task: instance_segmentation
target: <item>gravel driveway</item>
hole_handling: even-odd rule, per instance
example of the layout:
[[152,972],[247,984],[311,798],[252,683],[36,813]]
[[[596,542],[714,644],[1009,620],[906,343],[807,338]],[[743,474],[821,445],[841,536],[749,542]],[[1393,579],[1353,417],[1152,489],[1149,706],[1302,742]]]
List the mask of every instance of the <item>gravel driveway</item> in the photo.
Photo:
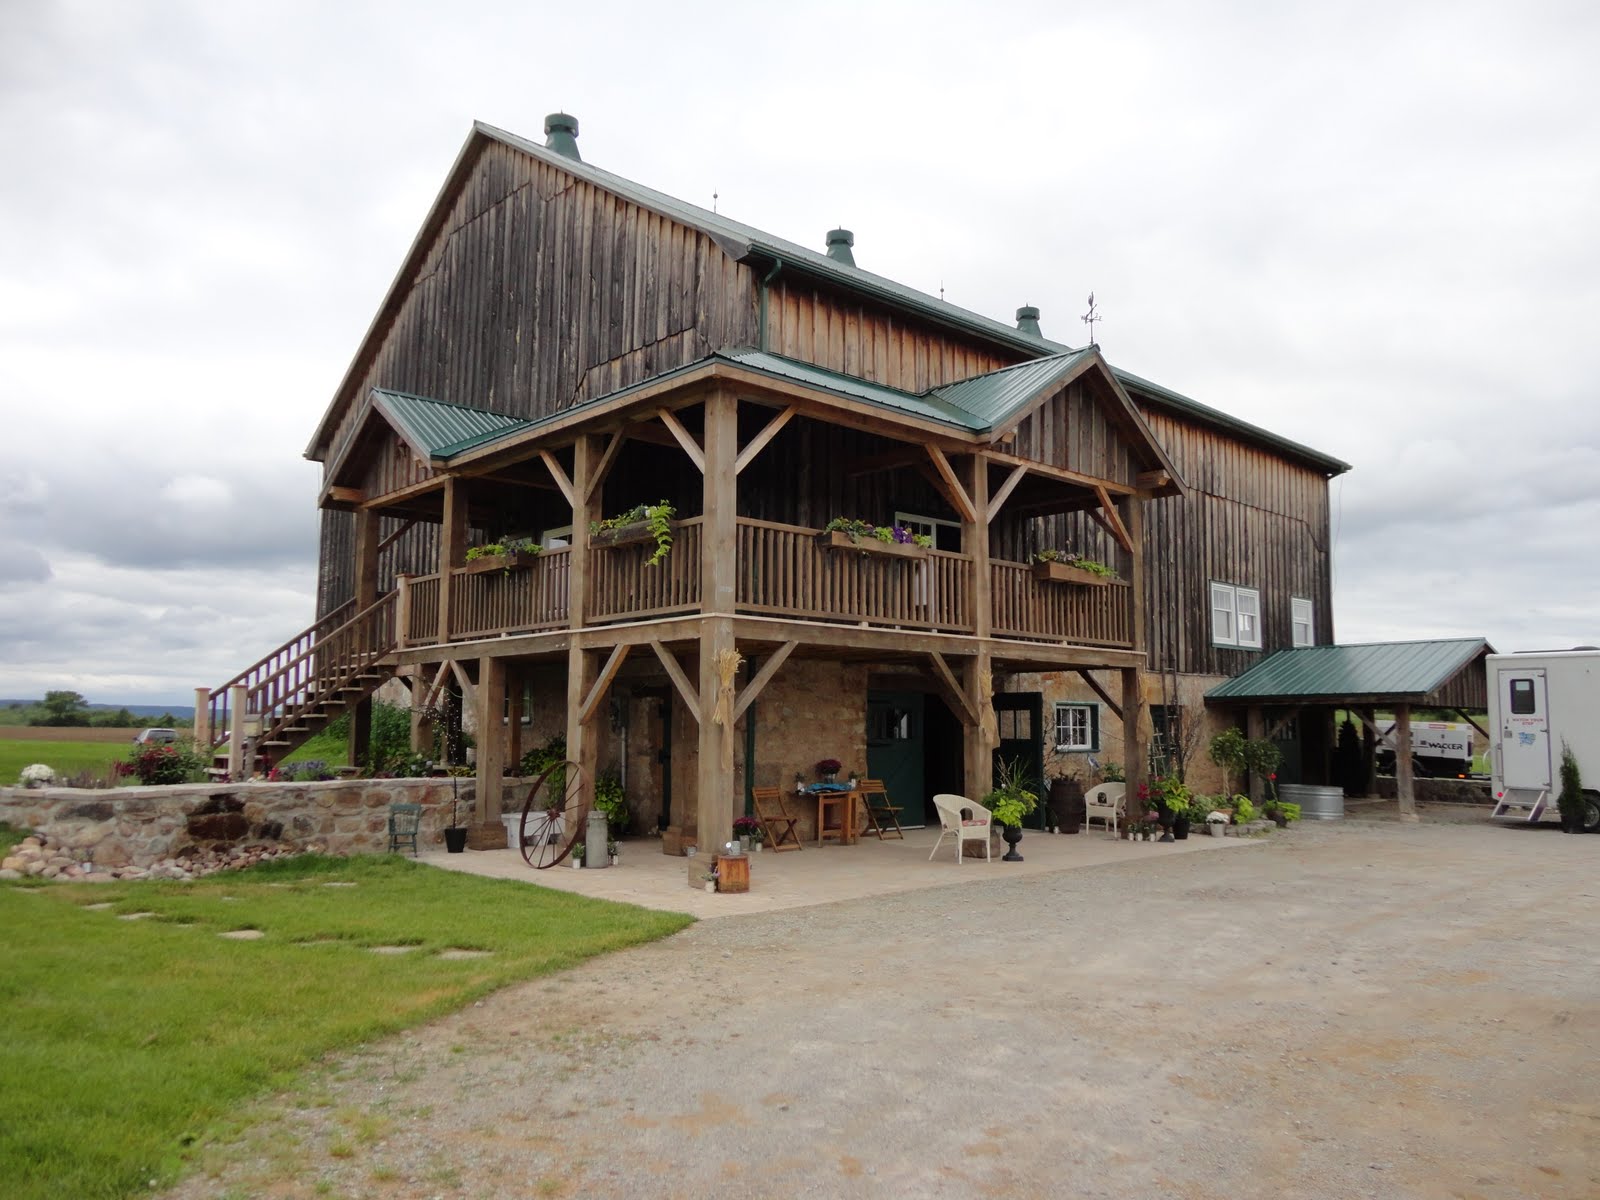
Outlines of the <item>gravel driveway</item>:
[[1436,809],[1419,826],[1371,819],[1302,826],[1241,852],[1174,857],[925,891],[703,923],[671,939],[505,991],[460,1014],[338,1060],[297,1100],[271,1100],[239,1144],[212,1149],[202,1170],[172,1196],[968,1197],[1591,1198],[1600,1195],[1600,874],[1600,838],[1489,825],[1480,813]]

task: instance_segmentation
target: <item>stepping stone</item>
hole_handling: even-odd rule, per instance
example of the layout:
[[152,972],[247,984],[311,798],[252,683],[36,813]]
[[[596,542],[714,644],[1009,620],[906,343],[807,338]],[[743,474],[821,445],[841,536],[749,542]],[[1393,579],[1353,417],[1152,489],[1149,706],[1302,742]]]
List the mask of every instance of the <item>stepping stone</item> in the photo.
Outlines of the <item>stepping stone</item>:
[[219,933],[220,937],[233,940],[258,940],[265,936],[263,931],[255,929],[241,929]]
[[356,887],[357,883],[350,881],[334,881],[330,882],[326,882],[321,886],[335,888],[347,888]]
[[143,911],[125,914],[119,914],[119,919],[127,921],[135,921],[155,916],[156,914],[150,911]]
[[97,911],[106,910],[114,907],[113,902],[101,902],[83,906],[86,911]]
[[420,948],[415,945],[389,945],[387,946],[374,946],[369,948],[370,952],[383,955],[400,955],[412,952]]
[[475,950],[459,948],[452,948],[440,952],[436,957],[443,960],[463,960],[490,957],[493,952],[482,950]]

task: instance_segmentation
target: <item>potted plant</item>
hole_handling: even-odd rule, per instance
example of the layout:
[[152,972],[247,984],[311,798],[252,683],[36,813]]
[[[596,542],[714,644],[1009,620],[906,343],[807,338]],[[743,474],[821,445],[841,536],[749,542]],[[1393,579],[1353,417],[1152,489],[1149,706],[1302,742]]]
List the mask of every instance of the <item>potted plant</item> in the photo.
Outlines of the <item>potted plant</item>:
[[1560,788],[1557,799],[1557,805],[1563,830],[1568,833],[1583,833],[1586,808],[1579,765],[1565,738],[1563,736],[1559,770]]
[[985,795],[980,803],[990,811],[992,820],[1000,829],[1009,849],[1001,861],[1018,862],[1024,861],[1016,848],[1022,837],[1022,819],[1037,809],[1037,795],[1026,787],[1018,763],[1006,763],[1002,761],[997,772],[999,780],[995,788]]
[[644,565],[656,566],[669,552],[673,543],[672,520],[676,512],[672,505],[664,500],[654,505],[642,504],[615,516],[592,523],[590,527],[591,538],[596,544],[617,546],[638,542],[653,542],[656,547]]
[[1301,816],[1301,807],[1298,803],[1283,801],[1274,796],[1263,804],[1262,811],[1263,815],[1273,820],[1280,829],[1285,828],[1292,821],[1299,820]]
[[450,823],[443,832],[447,853],[464,853],[469,831],[467,827],[458,823],[458,794],[459,784],[457,779],[452,776],[452,798]]
[[610,838],[614,840],[623,836],[627,831],[631,814],[624,790],[619,777],[609,773],[600,776],[595,785],[595,807],[606,816]]
[[581,842],[577,842],[572,846],[570,854],[571,861],[574,868],[582,868],[584,864],[584,860],[586,849],[585,843]]
[[838,771],[842,769],[842,764],[839,760],[832,758],[825,758],[815,763],[815,769],[820,780],[829,783],[835,782]]
[[704,884],[704,890],[709,894],[714,894],[717,889],[717,872],[714,870],[701,873],[700,877]]
[[1104,563],[1074,553],[1053,549],[1040,550],[1033,556],[1032,571],[1035,578],[1040,581],[1088,586],[1105,587],[1109,581],[1117,578],[1115,571]]
[[799,772],[794,773],[794,780],[795,790],[797,794],[803,793],[805,789],[805,783],[804,776]]
[[1161,841],[1186,840],[1190,831],[1190,811],[1193,798],[1189,788],[1176,775],[1156,776],[1140,789],[1140,799],[1157,811],[1157,821],[1166,831],[1161,836]]
[[760,823],[758,819],[752,816],[742,815],[733,820],[733,833],[738,839],[742,850],[748,851],[754,838],[760,830]]
[[615,867],[619,864],[620,856],[620,848],[619,843],[615,840],[608,840],[607,848],[610,864]]

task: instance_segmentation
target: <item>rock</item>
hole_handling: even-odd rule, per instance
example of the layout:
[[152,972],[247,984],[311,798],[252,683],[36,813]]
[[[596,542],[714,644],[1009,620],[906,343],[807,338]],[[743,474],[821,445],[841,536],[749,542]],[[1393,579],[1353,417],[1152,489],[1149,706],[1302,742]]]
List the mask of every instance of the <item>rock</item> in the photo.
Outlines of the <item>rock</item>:
[[0,880],[15,880],[23,877],[21,871],[10,867],[0,867]]
[[25,859],[20,856],[14,855],[6,857],[3,861],[0,861],[0,870],[18,872],[25,866]]

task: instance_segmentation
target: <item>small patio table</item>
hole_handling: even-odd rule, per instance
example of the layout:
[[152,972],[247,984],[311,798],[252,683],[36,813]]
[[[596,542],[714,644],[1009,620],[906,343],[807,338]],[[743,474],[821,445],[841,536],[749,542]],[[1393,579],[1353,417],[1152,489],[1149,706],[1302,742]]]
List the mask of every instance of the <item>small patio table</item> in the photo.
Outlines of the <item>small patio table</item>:
[[[807,786],[806,790],[815,796],[817,803],[817,842],[819,846],[827,840],[836,840],[843,844],[852,844],[856,842],[855,804],[856,792],[844,783],[815,783]],[[838,823],[830,827],[826,820],[836,809],[838,814]]]

